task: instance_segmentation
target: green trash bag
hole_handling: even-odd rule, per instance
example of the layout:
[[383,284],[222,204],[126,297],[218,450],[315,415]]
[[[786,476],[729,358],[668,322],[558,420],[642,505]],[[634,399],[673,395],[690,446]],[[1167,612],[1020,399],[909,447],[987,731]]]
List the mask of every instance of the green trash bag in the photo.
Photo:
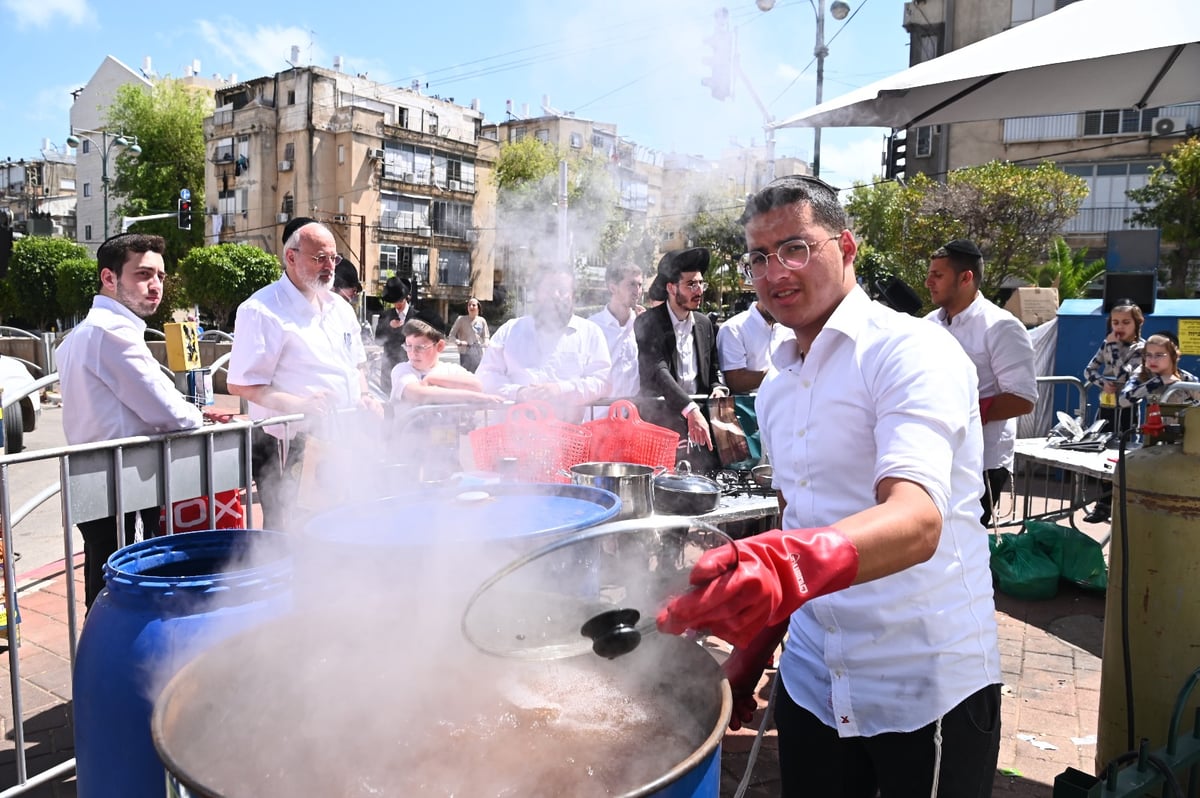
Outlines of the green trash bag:
[[1081,587],[1102,592],[1107,589],[1107,567],[1100,543],[1079,530],[1046,522],[1027,521],[1023,524],[1027,534],[1035,539],[1038,545],[1058,567],[1061,577]]
[[998,535],[989,535],[989,546],[991,550],[990,565],[997,589],[1006,594],[1019,599],[1033,600],[1053,598],[1057,594],[1060,571],[1059,567],[1039,544],[1036,538],[1029,534],[1002,533]]

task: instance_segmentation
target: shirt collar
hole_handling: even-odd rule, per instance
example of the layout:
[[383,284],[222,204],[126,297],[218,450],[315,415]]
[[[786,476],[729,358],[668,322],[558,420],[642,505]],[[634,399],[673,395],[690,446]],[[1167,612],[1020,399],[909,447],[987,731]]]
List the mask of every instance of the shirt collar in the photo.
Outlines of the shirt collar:
[[284,300],[290,307],[293,313],[298,315],[305,314],[315,316],[323,313],[333,296],[330,291],[319,289],[316,292],[319,309],[312,304],[300,291],[286,273],[279,280]]
[[135,325],[139,330],[144,331],[147,326],[146,321],[135,314],[128,308],[116,300],[103,294],[98,294],[93,297],[93,307],[100,308],[119,314]]

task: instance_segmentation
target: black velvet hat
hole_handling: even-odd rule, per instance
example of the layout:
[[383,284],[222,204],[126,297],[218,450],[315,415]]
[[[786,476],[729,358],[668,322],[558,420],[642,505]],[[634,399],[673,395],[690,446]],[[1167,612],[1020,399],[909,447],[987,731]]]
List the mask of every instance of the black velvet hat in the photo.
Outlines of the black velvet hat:
[[695,272],[704,273],[708,268],[710,257],[710,251],[703,247],[694,247],[686,249],[673,251],[664,254],[657,267],[658,274],[662,276],[666,282],[678,282],[682,273]]
[[317,223],[317,220],[309,217],[295,217],[285,225],[282,237],[282,242],[285,246],[290,237],[300,228],[312,223]]
[[394,276],[387,280],[381,298],[384,303],[396,303],[403,299],[407,299],[411,294],[411,281],[406,278]]
[[357,268],[347,260],[344,259],[335,266],[334,289],[345,288],[352,288],[358,291],[362,291],[362,286],[358,276]]

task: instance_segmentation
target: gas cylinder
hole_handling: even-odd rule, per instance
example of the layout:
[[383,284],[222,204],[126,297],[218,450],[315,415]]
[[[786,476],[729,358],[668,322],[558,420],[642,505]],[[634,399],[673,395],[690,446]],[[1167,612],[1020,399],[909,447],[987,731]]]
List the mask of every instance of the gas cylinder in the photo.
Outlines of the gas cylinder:
[[[1192,408],[1179,416],[1183,427],[1182,444],[1149,445],[1125,455],[1126,519],[1122,519],[1119,505],[1114,507],[1105,620],[1096,761],[1097,772],[1113,759],[1130,749],[1123,639],[1128,638],[1134,716],[1132,740],[1135,748],[1141,738],[1148,738],[1151,749],[1166,745],[1169,722],[1180,690],[1200,661],[1200,588],[1200,453],[1200,408]],[[1200,697],[1195,691],[1182,714],[1181,733],[1190,730]],[[1114,475],[1114,500],[1121,497],[1120,468]],[[1122,590],[1127,592],[1128,622],[1122,620]],[[1123,568],[1122,559],[1127,547],[1128,569]]]

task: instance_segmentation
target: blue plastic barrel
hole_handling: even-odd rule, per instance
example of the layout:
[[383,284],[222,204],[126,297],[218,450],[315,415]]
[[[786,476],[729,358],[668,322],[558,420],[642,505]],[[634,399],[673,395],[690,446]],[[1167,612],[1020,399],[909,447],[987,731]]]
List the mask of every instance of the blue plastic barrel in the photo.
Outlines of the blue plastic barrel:
[[291,610],[292,561],[284,534],[258,530],[210,530],[156,538],[128,546],[114,553],[106,564],[106,587],[91,608],[80,638],[73,677],[73,695],[78,798],[163,798],[164,773],[150,736],[150,718],[155,698],[173,674],[197,655],[231,635]]

